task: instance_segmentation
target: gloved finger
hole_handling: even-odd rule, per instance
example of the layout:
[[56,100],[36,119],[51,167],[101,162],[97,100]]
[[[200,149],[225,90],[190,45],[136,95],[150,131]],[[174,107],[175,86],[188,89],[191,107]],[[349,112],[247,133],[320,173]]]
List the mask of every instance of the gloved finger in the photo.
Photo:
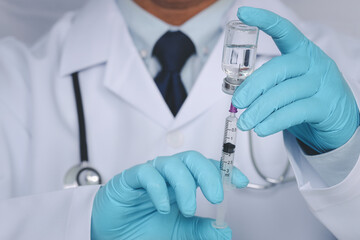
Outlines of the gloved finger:
[[139,165],[124,171],[121,175],[122,179],[119,180],[122,181],[122,185],[130,191],[134,189],[142,188],[146,190],[155,207],[159,212],[164,214],[169,213],[170,209],[169,195],[168,193],[167,186],[165,181],[159,172],[158,172],[150,163],[143,164]]
[[238,18],[247,25],[256,26],[263,31],[272,37],[279,49],[283,54],[289,53],[295,50],[300,46],[309,42],[305,36],[289,21],[267,10],[249,7],[240,7],[237,14]]
[[198,217],[186,218],[181,217],[179,221],[178,227],[174,231],[174,239],[184,239],[205,240],[212,239],[223,240],[227,240],[232,238],[232,232],[229,227],[222,229],[217,229],[212,226],[213,219],[203,218]]
[[320,81],[315,81],[307,75],[302,76],[290,79],[279,84],[269,90],[264,94],[254,101],[247,110],[240,115],[237,125],[240,130],[246,131],[251,129],[255,127],[259,124],[271,114],[275,112],[285,106],[299,100],[303,99],[308,98],[316,94],[320,86]]
[[274,58],[263,65],[258,69],[243,82],[237,89],[234,94],[232,98],[232,102],[235,107],[241,109],[246,108],[261,95],[265,93],[270,89],[285,80],[303,75],[309,70],[310,66],[310,59],[304,56],[300,56],[296,54],[289,54]]
[[319,122],[324,119],[323,112],[318,110],[324,107],[320,99],[318,99],[314,96],[309,98],[303,99],[290,104],[278,110],[273,113],[262,122],[255,127],[254,131],[260,136],[267,136],[275,133],[306,122],[314,123]]
[[218,170],[211,162],[211,161],[199,153],[195,151],[190,151],[174,155],[180,157],[190,171],[193,176],[195,180],[198,184],[207,200],[214,204],[219,203],[223,200],[223,191],[221,179],[221,176]]
[[[244,188],[249,184],[249,180],[248,179],[238,168],[234,167],[233,166],[232,177],[232,183],[235,187],[240,188]],[[218,170],[220,173],[220,162],[215,160],[211,159],[212,162]]]
[[194,215],[196,210],[196,189],[197,187],[194,178],[182,160],[178,155],[175,155],[170,157],[158,157],[152,161],[150,161],[153,165],[160,173],[163,177],[170,185],[174,190],[178,206],[183,215],[189,217]]

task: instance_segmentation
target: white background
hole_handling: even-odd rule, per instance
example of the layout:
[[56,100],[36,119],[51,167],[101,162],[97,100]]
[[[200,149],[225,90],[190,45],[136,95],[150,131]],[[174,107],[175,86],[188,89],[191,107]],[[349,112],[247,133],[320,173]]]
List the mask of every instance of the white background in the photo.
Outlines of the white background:
[[353,36],[359,39],[359,45],[360,43],[360,0],[280,0],[283,2],[294,10],[301,18],[312,21],[317,21],[328,25],[336,29],[338,32]]
[[[79,7],[88,0],[0,0],[0,38],[9,35],[13,35],[29,44],[33,43],[38,37],[48,30],[53,23],[65,12]],[[360,45],[360,28],[359,24],[360,20],[360,0],[281,0],[287,5],[291,7],[301,17],[309,21],[318,21],[326,24],[334,28],[340,33],[351,35],[359,39]]]

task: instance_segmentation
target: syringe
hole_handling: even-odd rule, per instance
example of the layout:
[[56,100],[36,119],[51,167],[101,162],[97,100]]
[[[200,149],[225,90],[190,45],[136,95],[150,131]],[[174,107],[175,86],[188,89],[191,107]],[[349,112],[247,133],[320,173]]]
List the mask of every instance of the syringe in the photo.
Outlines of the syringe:
[[220,165],[221,174],[223,186],[224,194],[224,199],[221,203],[217,205],[217,212],[216,221],[212,223],[215,228],[226,228],[227,224],[225,223],[225,219],[227,204],[227,194],[233,187],[231,180],[232,176],[232,172],[234,160],[234,153],[236,145],[236,138],[237,128],[236,124],[238,120],[235,114],[237,113],[237,109],[231,104],[229,112],[231,114],[226,118],[225,125],[224,137],[222,155]]

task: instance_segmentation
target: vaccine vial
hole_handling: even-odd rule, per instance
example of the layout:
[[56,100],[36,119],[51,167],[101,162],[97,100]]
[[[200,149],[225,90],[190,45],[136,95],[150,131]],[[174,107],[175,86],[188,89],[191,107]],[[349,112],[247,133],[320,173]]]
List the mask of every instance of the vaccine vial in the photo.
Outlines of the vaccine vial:
[[239,86],[254,70],[256,56],[258,37],[259,32],[257,27],[249,26],[237,20],[234,20],[227,23],[225,31],[225,37],[223,50],[222,63],[222,69],[225,73],[226,77],[223,82],[223,91],[228,94],[233,94],[237,86]]

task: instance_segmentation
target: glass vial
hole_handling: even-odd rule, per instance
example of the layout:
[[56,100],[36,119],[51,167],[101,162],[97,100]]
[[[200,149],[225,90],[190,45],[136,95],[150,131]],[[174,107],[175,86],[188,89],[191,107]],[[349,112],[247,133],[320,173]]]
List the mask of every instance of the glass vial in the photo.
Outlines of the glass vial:
[[224,92],[232,95],[237,87],[254,71],[256,56],[258,37],[259,32],[257,27],[249,26],[237,20],[234,20],[227,23],[225,31],[225,37],[223,49],[222,64],[222,69],[227,76],[224,80],[223,85],[223,90]]

